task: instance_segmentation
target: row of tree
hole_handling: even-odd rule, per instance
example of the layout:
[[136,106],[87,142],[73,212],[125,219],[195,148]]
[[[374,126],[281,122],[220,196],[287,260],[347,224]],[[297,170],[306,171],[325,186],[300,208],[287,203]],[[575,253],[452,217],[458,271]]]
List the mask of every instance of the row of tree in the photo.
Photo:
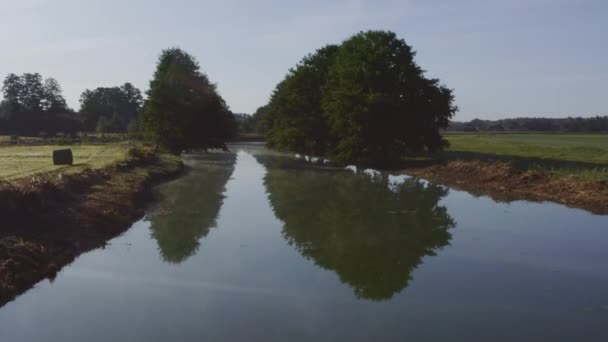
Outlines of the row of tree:
[[126,83],[122,86],[107,88],[102,87],[91,90],[85,90],[80,98],[81,110],[77,112],[68,107],[59,84],[54,78],[43,79],[39,73],[25,73],[21,75],[10,74],[5,78],[2,88],[4,98],[0,104],[0,134],[10,134],[30,136],[48,135],[52,136],[61,133],[72,135],[80,131],[92,132],[96,131],[105,133],[114,132],[119,133],[139,130],[139,116],[142,110],[143,100],[141,92],[130,83]]
[[78,113],[67,106],[58,82],[51,78],[44,80],[39,73],[18,75],[11,74],[6,77],[2,89],[4,98],[0,105],[0,134],[9,134],[35,136],[63,133],[72,135],[79,131],[108,133],[112,132],[121,133],[144,130],[147,136],[159,146],[175,153],[194,148],[210,148],[225,147],[224,142],[236,136],[237,125],[234,115],[205,74],[201,72],[198,63],[190,54],[173,47],[162,52],[145,101],[139,89],[128,83],[118,87],[100,87],[93,90],[85,90],[80,97],[81,108]]
[[427,78],[424,71],[414,62],[415,52],[404,40],[398,38],[395,33],[383,31],[369,31],[360,33],[338,45],[328,45],[307,56],[287,74],[274,91],[262,119],[269,147],[308,154],[328,156],[335,160],[359,163],[380,163],[394,160],[409,152],[434,151],[445,147],[448,143],[440,136],[440,129],[446,129],[450,119],[457,111],[452,90],[440,84],[439,80]]
[[598,116],[586,118],[579,117],[557,118],[521,118],[497,120],[483,120],[477,119],[467,122],[451,122],[447,130],[452,131],[479,132],[487,131],[492,132],[572,132],[593,133],[608,132],[608,116]]

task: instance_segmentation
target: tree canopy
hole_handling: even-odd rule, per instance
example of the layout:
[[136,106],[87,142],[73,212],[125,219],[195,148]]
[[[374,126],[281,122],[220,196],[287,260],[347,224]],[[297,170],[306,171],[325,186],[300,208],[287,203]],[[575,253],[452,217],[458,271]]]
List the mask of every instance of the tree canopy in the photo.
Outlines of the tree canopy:
[[85,90],[82,94],[80,98],[81,107],[80,111],[83,121],[83,128],[87,131],[98,131],[103,133],[112,132],[120,133],[127,132],[130,126],[139,127],[139,118],[143,105],[143,98],[140,90],[135,87],[130,83],[126,83],[119,87],[99,87],[93,90]]
[[4,98],[0,105],[0,132],[7,134],[30,135],[37,135],[44,133],[53,135],[58,132],[75,133],[79,125],[73,111],[69,109],[62,95],[62,91],[58,82],[52,78],[43,79],[39,73],[25,73],[20,76],[15,74],[10,74],[5,78],[2,88]]
[[411,47],[393,33],[384,31],[369,31],[357,34],[338,46],[330,45],[303,59],[277,86],[269,103],[269,109],[264,119],[269,146],[308,154],[327,155],[341,161],[356,162],[383,162],[395,159],[408,152],[433,151],[444,148],[447,144],[438,131],[448,126],[449,120],[456,112],[452,90],[440,84],[439,80],[425,77],[425,73],[414,61],[415,53]]
[[188,149],[199,148],[216,148],[225,146],[225,142],[236,134],[236,122],[226,103],[218,93],[215,85],[210,82],[205,74],[201,72],[198,62],[186,52],[176,47],[162,51],[157,65],[157,69],[151,82],[147,93],[148,97],[144,105],[143,118],[144,129],[148,136],[159,145],[175,153]]
[[283,81],[278,84],[273,94],[264,119],[264,125],[267,129],[266,133],[268,145],[275,148],[285,149],[301,153],[321,155],[329,153],[329,148],[333,142],[330,136],[329,126],[322,107],[323,92],[328,78],[328,74],[334,62],[338,47],[334,45],[329,45],[304,58],[295,68],[291,69]]

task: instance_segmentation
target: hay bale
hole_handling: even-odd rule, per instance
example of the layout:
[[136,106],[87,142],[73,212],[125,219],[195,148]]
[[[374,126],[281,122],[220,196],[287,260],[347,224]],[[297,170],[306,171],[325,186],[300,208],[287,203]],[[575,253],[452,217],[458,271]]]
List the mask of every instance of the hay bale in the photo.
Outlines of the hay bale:
[[53,161],[54,165],[73,165],[73,154],[71,149],[63,149],[59,150],[54,150],[53,153]]

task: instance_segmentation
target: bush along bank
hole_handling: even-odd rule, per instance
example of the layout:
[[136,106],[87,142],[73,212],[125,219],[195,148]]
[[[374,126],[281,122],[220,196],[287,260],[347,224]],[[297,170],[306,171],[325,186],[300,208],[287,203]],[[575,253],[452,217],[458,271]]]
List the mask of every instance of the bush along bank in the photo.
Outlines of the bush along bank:
[[61,268],[70,263],[80,254],[105,245],[107,241],[128,229],[134,221],[143,216],[146,202],[150,197],[152,184],[179,175],[183,169],[183,164],[178,156],[156,154],[147,149],[137,148],[130,151],[128,159],[108,168],[97,170],[88,169],[76,174],[66,175],[58,174],[38,176],[12,184],[0,184],[0,307],[45,278],[53,279]]

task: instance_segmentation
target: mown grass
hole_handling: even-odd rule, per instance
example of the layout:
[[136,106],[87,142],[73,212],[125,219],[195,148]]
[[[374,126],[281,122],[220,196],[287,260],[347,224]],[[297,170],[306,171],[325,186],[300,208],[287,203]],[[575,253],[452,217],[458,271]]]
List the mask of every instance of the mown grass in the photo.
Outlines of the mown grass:
[[[63,172],[77,172],[86,167],[97,168],[102,168],[127,158],[128,151],[131,146],[125,143],[120,143],[116,144],[96,145],[54,146],[49,145],[41,146],[0,146],[0,180],[11,181],[17,179],[42,173],[62,171]],[[74,166],[53,166],[52,153],[54,149],[71,148],[74,154]]]
[[444,135],[450,143],[450,149],[432,156],[430,158],[445,160],[501,160],[508,161],[525,170],[542,170],[560,177],[569,177],[584,180],[608,180],[608,135],[602,134],[522,134],[500,133],[448,133]]

